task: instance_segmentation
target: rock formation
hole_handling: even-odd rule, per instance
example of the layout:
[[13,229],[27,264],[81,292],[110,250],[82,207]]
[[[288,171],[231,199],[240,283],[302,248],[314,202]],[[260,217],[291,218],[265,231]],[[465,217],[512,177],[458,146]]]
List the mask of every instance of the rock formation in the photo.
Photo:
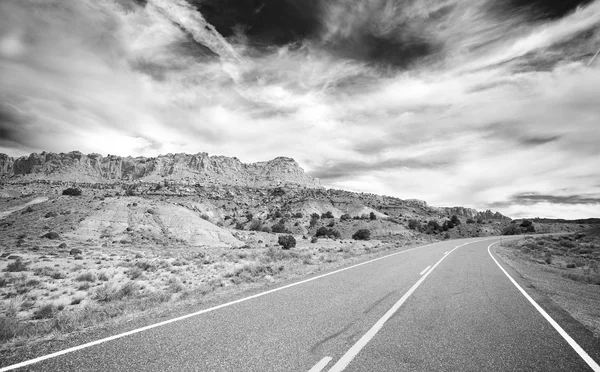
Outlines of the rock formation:
[[198,183],[207,184],[216,183],[226,185],[257,187],[274,187],[281,184],[294,184],[309,188],[320,188],[320,182],[304,173],[303,169],[291,158],[279,157],[269,161],[245,164],[236,158],[221,156],[210,156],[206,153],[191,154],[166,154],[154,158],[136,157],[123,157],[112,155],[104,156],[97,154],[85,154],[76,151],[67,153],[33,153],[27,157],[13,158],[0,153],[0,178],[6,181],[20,180],[24,181],[36,179],[92,183],[96,182],[135,181],[148,182],[173,181],[192,184]]

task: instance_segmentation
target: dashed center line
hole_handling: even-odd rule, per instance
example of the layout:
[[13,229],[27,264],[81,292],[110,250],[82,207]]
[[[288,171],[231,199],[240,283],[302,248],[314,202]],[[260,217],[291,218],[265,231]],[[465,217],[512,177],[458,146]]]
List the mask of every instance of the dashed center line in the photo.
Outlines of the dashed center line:
[[332,359],[331,357],[325,357],[320,361],[307,372],[319,372],[323,370]]
[[428,266],[419,274],[421,275],[425,274],[431,267],[431,266],[432,265]]
[[[344,370],[356,356],[371,340],[379,331],[383,326],[404,303],[421,284],[433,271],[448,255],[444,255],[441,259],[436,262],[430,270],[424,274],[389,310],[385,315],[381,318],[339,359],[328,372],[340,372]],[[480,242],[480,240],[472,242],[468,242],[457,246],[447,253],[450,253],[462,246],[469,244]]]

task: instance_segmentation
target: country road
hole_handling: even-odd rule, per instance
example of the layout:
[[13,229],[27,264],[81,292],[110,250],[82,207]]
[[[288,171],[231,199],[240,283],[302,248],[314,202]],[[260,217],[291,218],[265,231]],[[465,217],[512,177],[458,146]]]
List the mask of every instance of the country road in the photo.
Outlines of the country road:
[[[25,363],[18,370],[49,371],[372,371],[600,371],[596,366],[600,359],[600,341],[567,314],[524,282],[494,254],[493,244],[500,238],[446,241],[416,248],[322,275],[229,304],[165,324],[71,350],[44,359]],[[532,300],[527,298],[515,284],[523,288]],[[560,331],[550,322],[556,321]]]

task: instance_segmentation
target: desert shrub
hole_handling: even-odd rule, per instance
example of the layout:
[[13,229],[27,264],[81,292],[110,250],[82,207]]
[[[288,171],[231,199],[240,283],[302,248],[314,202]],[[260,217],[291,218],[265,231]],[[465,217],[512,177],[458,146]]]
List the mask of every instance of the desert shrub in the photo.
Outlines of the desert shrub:
[[519,226],[521,227],[523,232],[535,232],[535,229],[533,223],[529,220],[523,220]]
[[477,220],[477,224],[483,224],[483,220],[480,218],[478,219]]
[[370,212],[369,217],[370,220],[372,221],[377,219],[377,217],[374,212]]
[[286,228],[284,224],[280,223],[279,223],[272,225],[271,229],[273,233],[290,233],[290,231]]
[[283,217],[282,216],[282,215],[281,211],[277,210],[274,213],[273,217],[274,219],[279,218]]
[[81,189],[74,187],[70,187],[64,190],[63,189],[62,195],[73,196],[80,196],[82,193]]
[[419,221],[415,219],[410,219],[408,223],[408,225],[409,229],[416,230],[420,230],[420,227],[421,225]]
[[370,230],[366,229],[358,229],[352,236],[352,238],[355,240],[369,240],[371,236],[371,234]]
[[334,218],[334,217],[331,211],[328,211],[324,213],[321,216],[321,218],[325,218],[329,219],[330,218]]
[[467,224],[471,224],[475,223],[475,220],[472,218],[468,218],[466,221]]
[[429,233],[433,233],[437,231],[441,231],[443,230],[438,221],[434,220],[430,220],[427,224],[427,232]]
[[303,218],[303,214],[300,212],[298,212],[294,214],[294,218]]
[[443,230],[446,231],[455,227],[455,225],[451,220],[447,220],[443,222],[442,227]]
[[502,232],[503,235],[517,235],[521,234],[521,229],[517,226],[515,224],[511,224],[505,228]]
[[272,231],[272,229],[268,226],[263,226],[261,229],[262,232],[271,233]]
[[316,235],[316,237],[321,237],[338,238],[341,236],[340,232],[336,230],[325,227],[321,227],[317,230]]
[[260,219],[252,220],[252,221],[250,225],[249,230],[254,231],[261,231],[262,227],[262,221]]
[[254,215],[250,212],[248,212],[245,217],[246,217],[247,221],[251,221],[253,219]]
[[316,213],[312,213],[311,215],[311,219],[315,219],[316,220],[320,219],[320,215]]
[[244,230],[244,224],[240,222],[236,222],[235,229],[240,230]]
[[455,215],[453,215],[450,220],[455,226],[457,226],[461,224],[461,222],[459,218]]
[[4,271],[9,272],[18,272],[27,271],[28,269],[28,262],[25,262],[20,259],[17,259],[16,261],[10,262],[4,270]]
[[149,209],[146,211],[148,214],[152,214],[152,215],[156,214],[156,211],[153,209]]
[[335,222],[334,221],[330,221],[327,225],[329,227],[333,227],[335,226]]
[[109,279],[108,274],[106,272],[102,272],[98,275],[98,279],[101,281],[108,281]]
[[318,238],[316,237],[312,237],[311,239],[311,243],[316,243],[318,242]]
[[43,319],[52,317],[53,315],[57,310],[57,308],[52,304],[47,304],[43,306],[34,311],[33,316],[34,319]]
[[292,248],[296,246],[296,239],[291,235],[280,235],[278,239],[278,244],[282,246],[282,249],[288,249]]
[[44,218],[52,218],[57,216],[57,213],[53,211],[49,212],[44,215]]
[[86,282],[95,282],[97,278],[96,277],[93,273],[89,272],[85,273],[83,273],[79,275],[75,278],[75,281]]
[[343,214],[340,218],[341,221],[346,221],[351,219],[352,217],[348,214]]
[[143,273],[142,269],[141,269],[138,267],[134,267],[130,269],[126,272],[126,273],[132,281],[140,277]]

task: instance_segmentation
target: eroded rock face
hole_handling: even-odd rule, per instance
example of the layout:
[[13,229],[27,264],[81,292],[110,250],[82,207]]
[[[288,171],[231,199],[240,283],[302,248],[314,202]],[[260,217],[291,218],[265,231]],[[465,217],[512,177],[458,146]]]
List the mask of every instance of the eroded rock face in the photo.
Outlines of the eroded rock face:
[[279,157],[269,161],[245,164],[237,159],[223,156],[210,156],[206,153],[190,154],[166,154],[154,158],[136,157],[104,156],[97,154],[85,154],[76,151],[67,153],[34,153],[26,157],[12,158],[0,153],[0,178],[8,178],[57,180],[71,182],[99,182],[132,181],[158,182],[166,180],[206,183],[216,183],[230,185],[256,187],[272,187],[281,184],[289,183],[311,188],[320,188],[320,182],[304,173],[303,169],[291,158]]

